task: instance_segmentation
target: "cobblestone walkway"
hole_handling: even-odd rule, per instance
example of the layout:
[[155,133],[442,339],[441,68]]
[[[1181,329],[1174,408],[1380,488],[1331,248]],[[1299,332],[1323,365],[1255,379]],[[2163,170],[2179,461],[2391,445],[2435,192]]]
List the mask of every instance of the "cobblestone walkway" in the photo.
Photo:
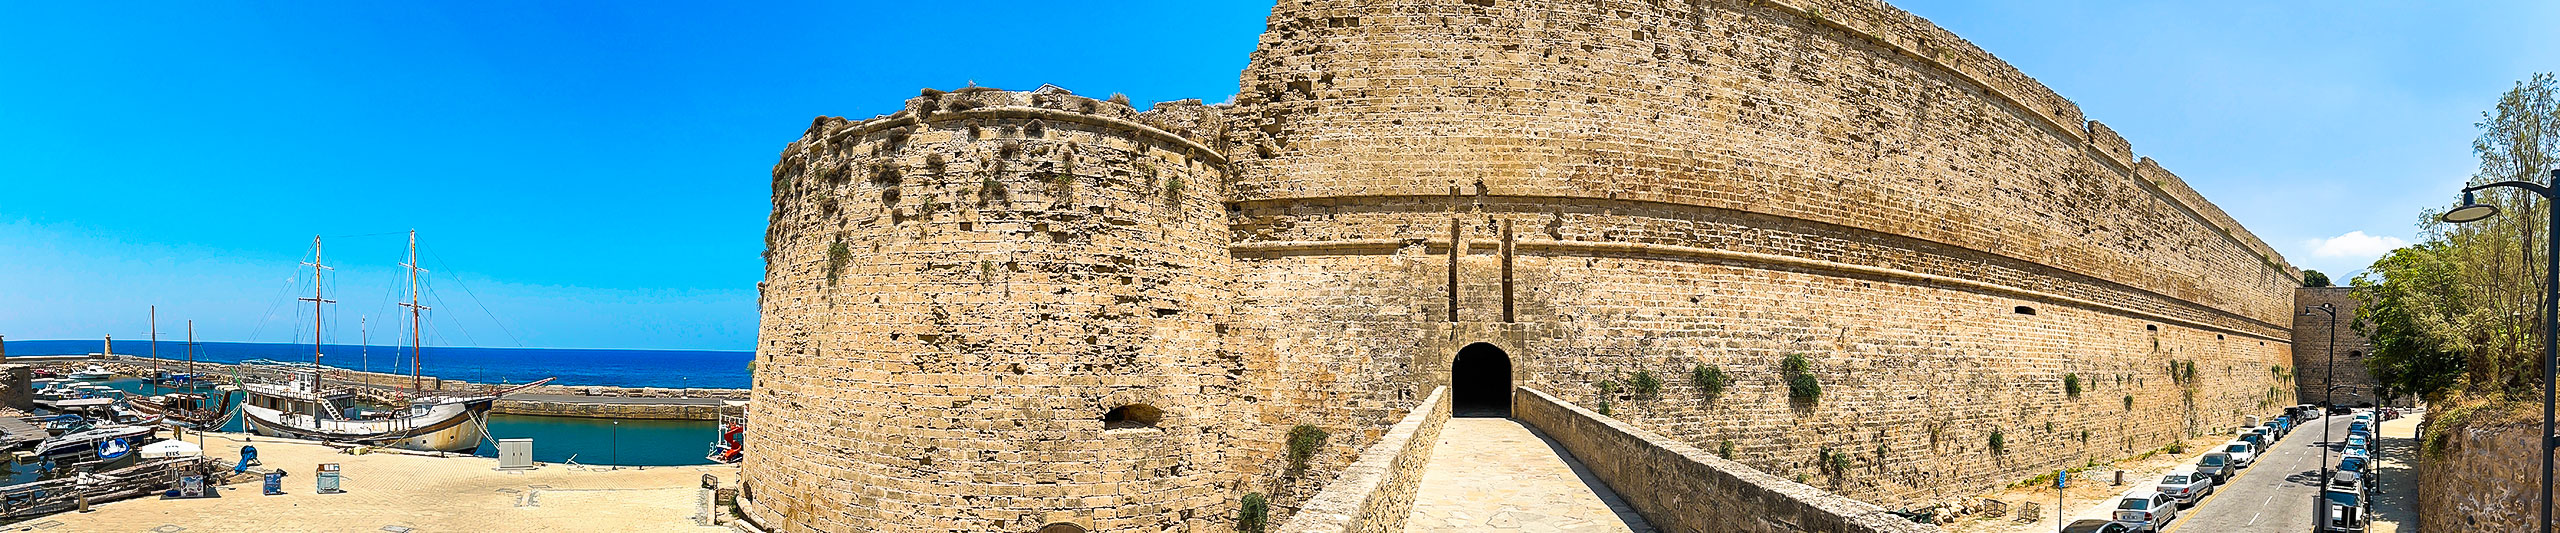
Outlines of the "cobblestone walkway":
[[1651,533],[1655,530],[1561,448],[1517,421],[1501,418],[1451,418],[1443,429],[1418,487],[1414,508],[1404,527],[1409,533],[1504,531],[1591,533],[1610,532]]

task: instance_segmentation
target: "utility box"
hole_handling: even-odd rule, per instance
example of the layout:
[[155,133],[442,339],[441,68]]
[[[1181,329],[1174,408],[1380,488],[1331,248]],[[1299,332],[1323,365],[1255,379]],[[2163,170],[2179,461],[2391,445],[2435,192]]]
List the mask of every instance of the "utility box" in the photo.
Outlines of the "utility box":
[[535,468],[532,457],[533,439],[498,439],[498,456],[500,463],[498,470],[527,470]]
[[340,464],[334,463],[323,463],[318,465],[315,476],[316,482],[315,492],[322,494],[333,494],[342,493],[341,486],[341,479]]

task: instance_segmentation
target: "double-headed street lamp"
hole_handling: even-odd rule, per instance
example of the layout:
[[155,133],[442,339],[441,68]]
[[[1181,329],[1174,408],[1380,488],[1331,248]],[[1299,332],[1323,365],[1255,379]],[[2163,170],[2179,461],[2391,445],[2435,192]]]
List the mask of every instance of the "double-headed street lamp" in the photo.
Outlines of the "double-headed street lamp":
[[[2542,484],[2540,488],[2540,532],[2552,533],[2554,463],[2550,452],[2556,446],[2553,437],[2555,412],[2554,379],[2560,365],[2560,331],[2560,233],[2552,233],[2560,228],[2560,205],[2552,205],[2560,196],[2551,185],[2517,180],[2510,180],[2463,188],[2463,204],[2444,213],[2441,218],[2444,222],[2460,224],[2482,220],[2496,215],[2499,211],[2495,206],[2476,203],[2475,191],[2492,188],[2507,187],[2526,190],[2544,198],[2551,221],[2544,231],[2549,236],[2543,314],[2545,385],[2544,419],[2539,446],[2542,465]],[[2560,184],[2560,168],[2551,171],[2552,183]]]
[[[2319,420],[2322,426],[2322,447],[2323,456],[2321,462],[2320,490],[2315,492],[2315,497],[2325,499],[2325,493],[2330,483],[2331,474],[2329,458],[2329,448],[2331,441],[2331,436],[2328,410],[2334,405],[2334,393],[2339,387],[2335,382],[2335,347],[2337,314],[2338,308],[2332,303],[2325,302],[2314,306],[2307,306],[2303,312],[2303,316],[2310,316],[2315,312],[2325,313],[2328,318],[2328,331],[2326,377],[2323,384],[2325,388]],[[2323,506],[2315,504],[2314,508],[2316,516],[2325,516]]]

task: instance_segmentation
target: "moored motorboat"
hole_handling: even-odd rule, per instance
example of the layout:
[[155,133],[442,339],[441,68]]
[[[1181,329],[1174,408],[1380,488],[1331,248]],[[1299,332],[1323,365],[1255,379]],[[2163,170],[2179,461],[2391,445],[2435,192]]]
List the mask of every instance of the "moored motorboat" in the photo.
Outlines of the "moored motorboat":
[[104,460],[109,466],[130,462],[133,457],[133,451],[141,446],[159,440],[152,426],[111,425],[92,428],[51,437],[37,443],[28,453],[31,458],[62,463],[73,463]]
[[110,379],[115,375],[102,365],[95,364],[91,364],[79,371],[73,372],[68,375],[71,379],[94,381]]

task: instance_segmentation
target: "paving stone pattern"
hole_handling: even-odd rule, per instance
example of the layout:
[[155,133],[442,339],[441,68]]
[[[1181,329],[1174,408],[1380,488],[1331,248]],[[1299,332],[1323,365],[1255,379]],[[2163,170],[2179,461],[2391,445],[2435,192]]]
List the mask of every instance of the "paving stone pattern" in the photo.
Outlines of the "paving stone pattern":
[[1591,533],[1614,532],[1652,533],[1654,528],[1556,445],[1519,422],[1505,418],[1452,418],[1441,434],[1441,442],[1435,447],[1404,531],[1418,533],[1512,530],[1535,533],[1552,532]]

